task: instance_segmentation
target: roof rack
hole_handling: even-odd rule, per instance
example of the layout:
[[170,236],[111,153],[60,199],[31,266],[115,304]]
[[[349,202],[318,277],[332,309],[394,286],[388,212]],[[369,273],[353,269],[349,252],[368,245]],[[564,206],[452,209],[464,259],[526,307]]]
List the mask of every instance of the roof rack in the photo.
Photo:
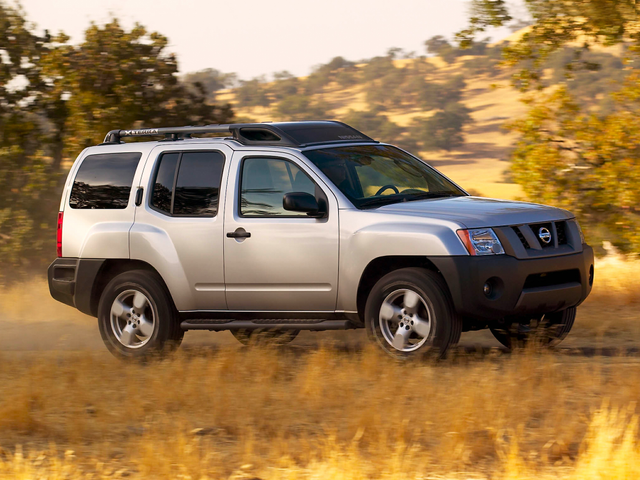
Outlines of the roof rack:
[[303,122],[256,123],[196,126],[130,129],[132,130],[112,130],[106,136],[102,145],[122,143],[122,137],[165,136],[165,140],[181,140],[199,134],[206,134],[219,133],[232,135],[233,139],[244,145],[257,145],[303,147],[314,145],[337,143],[366,142],[377,142],[355,129],[341,122],[333,121],[307,121]]

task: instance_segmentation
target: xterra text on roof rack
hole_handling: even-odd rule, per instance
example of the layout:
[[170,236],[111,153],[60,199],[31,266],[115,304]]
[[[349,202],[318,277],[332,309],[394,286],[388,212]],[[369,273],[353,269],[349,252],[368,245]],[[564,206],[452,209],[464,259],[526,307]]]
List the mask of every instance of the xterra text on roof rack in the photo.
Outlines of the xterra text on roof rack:
[[[343,123],[329,121],[226,125],[110,131],[103,144],[85,149],[71,168],[62,197],[58,222],[58,257],[48,269],[51,296],[97,318],[102,338],[110,351],[120,357],[143,357],[178,347],[186,330],[230,330],[242,343],[265,337],[288,343],[302,330],[365,328],[370,338],[393,356],[408,357],[434,351],[441,356],[466,330],[489,328],[507,348],[535,336],[550,345],[563,339],[572,327],[578,305],[589,295],[593,280],[593,254],[571,212],[541,205],[473,197],[421,160],[396,147],[377,142]],[[158,141],[122,143],[124,137],[165,136]],[[229,137],[192,138],[204,134],[223,134]]]

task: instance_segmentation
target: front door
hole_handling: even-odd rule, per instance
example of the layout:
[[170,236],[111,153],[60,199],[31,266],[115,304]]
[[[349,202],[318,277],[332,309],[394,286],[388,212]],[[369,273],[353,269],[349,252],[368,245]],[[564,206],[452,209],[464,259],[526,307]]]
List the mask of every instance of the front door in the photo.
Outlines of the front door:
[[[246,236],[224,237],[226,299],[229,310],[246,311],[296,311],[333,312],[336,306],[338,273],[338,249],[339,237],[337,201],[329,189],[293,155],[280,154],[276,157],[244,152],[235,152],[229,178],[229,193],[226,200],[224,229],[227,235],[241,233]],[[321,219],[312,218],[303,213],[287,211],[283,209],[283,195],[290,192],[304,192],[325,197],[329,213]]]

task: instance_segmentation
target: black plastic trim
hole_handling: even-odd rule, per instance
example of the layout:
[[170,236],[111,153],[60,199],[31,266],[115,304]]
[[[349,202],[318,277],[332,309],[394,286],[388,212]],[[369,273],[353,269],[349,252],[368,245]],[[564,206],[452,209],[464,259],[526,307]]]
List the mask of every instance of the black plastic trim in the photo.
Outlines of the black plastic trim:
[[[309,145],[330,144],[334,143],[377,142],[350,126],[338,121],[306,121],[307,122],[260,123],[232,124],[222,124],[214,125],[129,129],[122,129],[109,131],[101,145],[120,144],[123,138],[128,137],[157,136],[164,136],[166,141],[190,138],[194,134],[210,134],[214,133],[231,134],[235,140],[244,145],[303,147]],[[339,125],[352,133],[344,138],[314,142],[300,142],[287,132],[292,127],[315,127],[320,128],[324,127],[331,128]],[[264,135],[262,140],[256,138],[260,136],[255,134],[262,131],[269,135]],[[252,135],[243,135],[243,130]]]
[[197,310],[193,311],[180,311],[179,314],[182,320],[200,319],[223,320],[231,321],[236,320],[267,320],[272,319],[279,320],[283,319],[314,320],[349,320],[345,313],[328,312],[280,311],[238,311],[216,310]]
[[[450,290],[456,310],[461,315],[477,319],[495,320],[503,318],[554,312],[578,305],[584,301],[590,293],[592,287],[589,280],[589,273],[594,264],[593,250],[585,244],[582,252],[569,255],[542,258],[520,259],[507,255],[500,255],[481,257],[473,256],[427,257],[438,269],[443,276]],[[532,275],[559,272],[576,269],[580,274],[559,284],[525,288],[526,280]],[[484,294],[483,287],[488,282],[495,288],[488,297]]]
[[256,322],[241,320],[230,320],[225,323],[213,321],[209,323],[205,321],[193,321],[195,322],[183,321],[180,326],[184,330],[207,330],[212,331],[235,330],[277,329],[280,330],[306,330],[315,331],[357,329],[349,320],[328,320],[316,322],[278,322],[277,319],[272,322]]
[[92,311],[91,304],[91,300],[95,281],[102,266],[106,260],[98,259],[58,258],[48,267],[48,280],[50,292],[53,298],[68,305],[76,307],[80,311],[88,315],[95,316],[95,312]]

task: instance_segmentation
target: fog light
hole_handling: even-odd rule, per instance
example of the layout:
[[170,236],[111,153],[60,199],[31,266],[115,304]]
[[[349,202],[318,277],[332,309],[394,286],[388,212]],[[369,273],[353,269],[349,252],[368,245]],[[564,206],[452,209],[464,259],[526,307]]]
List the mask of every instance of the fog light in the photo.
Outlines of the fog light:
[[492,295],[493,289],[490,283],[488,283],[488,282],[484,284],[483,289],[484,294],[488,297]]

